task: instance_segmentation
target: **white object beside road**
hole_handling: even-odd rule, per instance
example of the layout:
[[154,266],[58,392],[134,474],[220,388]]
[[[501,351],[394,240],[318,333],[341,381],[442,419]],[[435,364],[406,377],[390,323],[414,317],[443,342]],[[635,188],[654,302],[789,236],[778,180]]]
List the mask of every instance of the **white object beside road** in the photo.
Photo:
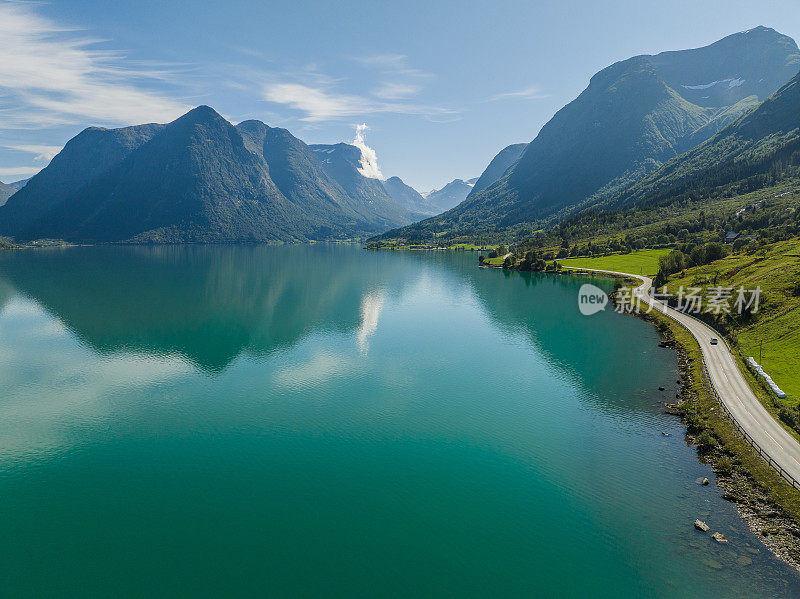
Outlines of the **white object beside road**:
[[753,357],[748,357],[747,360],[748,364],[755,370],[755,372],[765,380],[777,397],[782,399],[788,397],[777,385],[772,379],[754,359]]

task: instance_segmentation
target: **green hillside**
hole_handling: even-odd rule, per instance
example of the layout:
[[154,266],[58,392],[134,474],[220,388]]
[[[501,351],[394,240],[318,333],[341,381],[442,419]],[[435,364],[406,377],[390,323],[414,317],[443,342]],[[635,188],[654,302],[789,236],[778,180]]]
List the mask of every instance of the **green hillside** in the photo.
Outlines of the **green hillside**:
[[731,315],[723,315],[722,319],[732,330],[731,338],[735,340],[744,356],[754,356],[758,362],[760,352],[763,367],[788,396],[787,401],[794,405],[800,404],[800,350],[800,260],[800,239],[796,238],[772,244],[756,245],[704,266],[687,269],[670,277],[667,284],[670,291],[682,287],[700,287],[706,293],[709,287],[726,287],[752,289],[760,287],[762,291],[758,313],[751,319],[741,319]]
[[707,193],[715,188],[735,182],[740,182],[740,186],[753,189],[770,185],[793,176],[800,176],[800,73],[771,97],[719,133],[706,143],[674,159],[654,173],[618,195],[609,205],[616,206],[646,206],[661,202],[673,202],[682,196]]

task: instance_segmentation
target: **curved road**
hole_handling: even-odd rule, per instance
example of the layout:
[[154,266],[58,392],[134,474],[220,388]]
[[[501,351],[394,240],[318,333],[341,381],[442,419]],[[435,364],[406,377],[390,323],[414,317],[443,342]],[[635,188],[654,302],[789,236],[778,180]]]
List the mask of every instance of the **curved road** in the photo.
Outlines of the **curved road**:
[[[653,280],[644,276],[621,272],[582,268],[578,270],[619,275],[640,280],[641,284],[633,291],[633,295],[669,316],[685,327],[698,340],[711,383],[719,398],[740,428],[747,432],[750,436],[772,460],[771,464],[777,471],[782,470],[800,483],[800,443],[775,420],[754,394],[740,370],[732,353],[724,340],[717,332],[697,319],[667,306],[659,300],[650,297],[649,292]],[[711,338],[719,338],[719,345],[710,345]]]

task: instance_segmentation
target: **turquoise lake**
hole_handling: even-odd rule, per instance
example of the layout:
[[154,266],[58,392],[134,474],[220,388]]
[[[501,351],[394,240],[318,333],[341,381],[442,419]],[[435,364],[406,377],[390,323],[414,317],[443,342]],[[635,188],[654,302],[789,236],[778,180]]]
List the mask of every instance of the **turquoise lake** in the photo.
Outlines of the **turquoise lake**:
[[[81,247],[0,253],[0,595],[11,597],[231,597],[797,597],[800,593],[799,574],[771,555],[713,483],[714,475],[685,443],[683,425],[662,411],[679,389],[676,355],[659,347],[655,328],[639,319],[607,311],[586,317],[576,307],[582,278],[481,269],[471,252],[370,252],[351,246],[238,247]],[[731,539],[726,547],[692,528],[696,517]],[[713,482],[705,488],[695,482],[706,475]]]

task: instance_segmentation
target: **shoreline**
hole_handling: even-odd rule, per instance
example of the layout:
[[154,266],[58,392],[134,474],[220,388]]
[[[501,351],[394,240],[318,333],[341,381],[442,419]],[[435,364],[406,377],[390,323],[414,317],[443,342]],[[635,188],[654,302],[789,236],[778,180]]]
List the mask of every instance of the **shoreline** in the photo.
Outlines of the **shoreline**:
[[[652,324],[656,329],[665,346],[675,351],[678,361],[681,389],[677,404],[665,403],[665,412],[679,417],[686,428],[685,441],[695,447],[697,460],[712,465],[717,484],[723,492],[723,499],[735,503],[740,516],[750,529],[774,555],[800,572],[800,510],[791,509],[778,495],[797,492],[753,450],[723,410],[714,410],[721,406],[711,388],[711,383],[705,371],[698,341],[677,321],[653,308],[650,313],[634,312],[629,314]],[[610,279],[636,281],[632,276],[577,269],[568,272],[580,276],[599,276]],[[697,442],[698,435],[708,430],[720,444],[705,453]],[[610,299],[615,302],[616,298],[613,292]]]
[[[723,441],[720,446],[706,452],[702,451],[697,439],[702,432],[710,430],[714,434],[724,427],[729,429],[726,433],[741,436],[727,415],[721,413],[713,414],[709,408],[709,402],[720,405],[712,391],[701,361],[692,357],[693,351],[685,346],[676,336],[672,325],[681,327],[679,323],[662,320],[663,315],[643,314],[633,314],[653,325],[667,347],[675,351],[678,361],[681,384],[681,396],[678,404],[665,404],[665,412],[678,416],[686,427],[685,441],[696,448],[698,461],[710,464],[715,474],[716,483],[723,491],[722,498],[736,505],[739,515],[752,531],[774,555],[800,572],[800,524],[769,493],[764,487],[765,481],[759,482],[760,474],[754,474],[742,463],[730,459],[740,457],[741,447],[732,447]],[[715,417],[720,421],[709,425],[698,427],[691,417],[692,408],[708,418]],[[785,486],[790,487],[746,444],[751,457],[762,463]],[[705,403],[698,390],[698,386],[706,393]],[[693,366],[698,366],[700,377],[694,370]]]

